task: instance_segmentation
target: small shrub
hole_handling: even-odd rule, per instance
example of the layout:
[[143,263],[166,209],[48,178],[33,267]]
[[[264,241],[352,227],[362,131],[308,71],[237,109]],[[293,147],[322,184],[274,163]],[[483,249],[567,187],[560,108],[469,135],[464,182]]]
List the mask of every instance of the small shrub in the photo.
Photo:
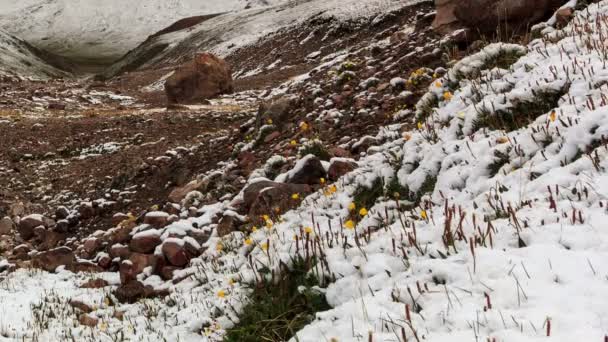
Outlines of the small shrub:
[[253,286],[253,292],[250,298],[251,302],[246,305],[238,323],[234,328],[227,331],[224,341],[231,342],[286,341],[290,339],[301,329],[313,320],[316,312],[325,311],[331,309],[323,294],[312,288],[320,284],[319,279],[307,272],[311,269],[310,263],[301,258],[294,262],[293,268],[284,272],[275,284],[268,281]]

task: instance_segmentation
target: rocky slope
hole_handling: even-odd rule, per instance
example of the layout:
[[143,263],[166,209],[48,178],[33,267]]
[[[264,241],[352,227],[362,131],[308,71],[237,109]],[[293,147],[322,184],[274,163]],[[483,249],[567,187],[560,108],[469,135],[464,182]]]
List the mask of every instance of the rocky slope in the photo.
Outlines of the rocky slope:
[[[7,340],[121,339],[125,340],[236,341],[443,341],[464,340],[511,341],[605,339],[607,306],[601,299],[607,292],[607,231],[601,227],[608,207],[605,45],[608,1],[593,3],[570,1],[545,23],[535,26],[530,36],[509,43],[469,42],[459,29],[442,37],[429,28],[436,15],[430,3],[404,3],[384,13],[373,0],[369,11],[329,9],[349,15],[310,18],[257,39],[226,54],[236,70],[238,92],[202,105],[157,108],[158,87],[168,69],[158,73],[142,68],[106,82],[90,83],[84,92],[73,92],[85,84],[15,82],[12,109],[18,113],[0,121],[0,134],[11,139],[0,166],[3,177],[0,230],[0,279],[1,318],[18,306],[0,332]],[[51,91],[31,99],[41,110],[25,110],[23,104],[42,87]]]

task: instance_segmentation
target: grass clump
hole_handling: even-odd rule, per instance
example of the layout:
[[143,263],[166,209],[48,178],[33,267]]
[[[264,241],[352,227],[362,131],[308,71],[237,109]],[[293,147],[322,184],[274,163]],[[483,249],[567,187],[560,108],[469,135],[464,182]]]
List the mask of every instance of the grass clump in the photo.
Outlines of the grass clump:
[[540,116],[550,111],[558,106],[559,99],[568,91],[569,85],[567,85],[558,90],[549,89],[534,93],[534,99],[514,102],[513,107],[506,110],[499,110],[493,111],[486,107],[484,107],[478,110],[478,117],[474,124],[473,132],[483,128],[487,128],[491,130],[503,130],[507,132],[511,132],[527,126]]
[[256,285],[250,298],[251,302],[246,305],[238,323],[234,328],[227,331],[224,341],[231,342],[286,341],[292,338],[302,328],[314,320],[315,313],[331,309],[325,298],[324,294],[314,289],[315,286],[319,286],[320,282],[318,278],[310,273],[310,262],[306,262],[303,258],[296,259],[292,268],[286,269],[280,277],[274,281],[266,280]]

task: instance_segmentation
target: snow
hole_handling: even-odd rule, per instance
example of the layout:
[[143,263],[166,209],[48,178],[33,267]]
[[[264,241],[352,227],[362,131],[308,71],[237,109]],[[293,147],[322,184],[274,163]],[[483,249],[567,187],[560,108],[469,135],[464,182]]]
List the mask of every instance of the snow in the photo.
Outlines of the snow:
[[24,41],[7,33],[0,28],[0,76],[5,75],[33,76],[39,79],[45,79],[50,77],[63,76],[68,74],[46,63],[30,45]]
[[[129,1],[127,5],[123,0],[22,0],[18,1],[2,0],[0,4],[0,27],[11,33],[24,39],[39,47],[58,54],[92,60],[101,59],[116,59],[135,47],[149,36],[167,27],[180,19],[200,15],[206,15],[245,9],[248,6],[257,7],[275,4],[283,0],[224,0],[220,1],[200,0],[143,0]],[[83,22],[88,24],[83,26]]]
[[[307,1],[297,1],[277,2],[271,7],[256,8],[248,10],[230,13],[212,18],[186,30],[171,33],[150,39],[135,49],[126,57],[112,66],[110,74],[118,70],[161,46],[165,46],[160,53],[141,67],[148,67],[169,62],[175,62],[198,51],[209,51],[219,56],[224,57],[236,50],[254,43],[263,37],[287,27],[294,27],[302,24],[313,17],[323,17],[343,21],[359,19],[363,17],[372,17],[401,8],[407,4],[414,4],[421,1],[415,0],[397,1],[393,2],[384,0],[367,0],[363,2],[359,0],[311,0]],[[251,72],[248,76],[258,73]]]
[[[447,74],[436,80],[418,105],[415,129],[402,136],[403,123],[383,127],[373,140],[377,142],[358,162],[358,169],[302,200],[301,206],[280,216],[267,227],[250,233],[236,232],[220,239],[215,233],[202,247],[206,251],[177,275],[189,278],[176,284],[164,283],[173,291],[167,299],[155,299],[118,308],[125,311],[125,320],[114,319],[107,307],[94,312],[107,324],[107,331],[130,340],[220,341],[225,330],[234,326],[250,292],[246,284],[258,279],[249,262],[277,272],[301,251],[295,246],[304,243],[303,227],[313,227],[325,265],[310,272],[329,277],[322,285],[332,309],[317,314],[313,322],[299,331],[292,341],[402,341],[403,334],[411,341],[602,341],[607,333],[608,259],[608,230],[605,224],[608,206],[608,150],[605,139],[608,134],[607,72],[602,42],[607,32],[608,1],[602,1],[581,12],[565,31],[552,31],[547,39],[536,39],[527,46],[493,44],[456,64]],[[20,332],[25,330],[34,303],[49,289],[78,296],[73,275],[18,272],[12,274],[12,282],[0,281],[0,299],[6,307],[20,307],[19,313],[0,316],[0,324]],[[213,229],[216,216],[231,209],[228,201],[199,208],[200,217],[176,221],[161,231],[166,241],[195,229]],[[381,183],[402,187],[399,197],[388,193],[357,217],[349,208],[359,190]],[[39,339],[56,340],[62,335],[62,320],[51,320],[49,327],[38,334]],[[532,115],[515,128],[491,120],[511,112],[517,119]],[[511,65],[495,65],[496,57],[506,54],[521,56]],[[148,285],[164,286],[155,275],[145,280]],[[94,298],[103,298],[104,291],[88,290]],[[494,171],[499,156],[506,156]],[[85,337],[81,329],[70,333]],[[559,92],[553,100],[545,94]]]

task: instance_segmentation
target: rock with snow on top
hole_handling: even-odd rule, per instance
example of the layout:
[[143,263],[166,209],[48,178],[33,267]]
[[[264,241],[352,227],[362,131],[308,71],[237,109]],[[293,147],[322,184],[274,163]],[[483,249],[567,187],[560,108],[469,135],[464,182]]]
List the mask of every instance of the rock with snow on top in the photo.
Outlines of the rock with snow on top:
[[153,252],[157,246],[161,244],[161,234],[157,229],[152,229],[135,234],[131,240],[129,246],[130,250],[137,253],[142,253],[147,254]]

